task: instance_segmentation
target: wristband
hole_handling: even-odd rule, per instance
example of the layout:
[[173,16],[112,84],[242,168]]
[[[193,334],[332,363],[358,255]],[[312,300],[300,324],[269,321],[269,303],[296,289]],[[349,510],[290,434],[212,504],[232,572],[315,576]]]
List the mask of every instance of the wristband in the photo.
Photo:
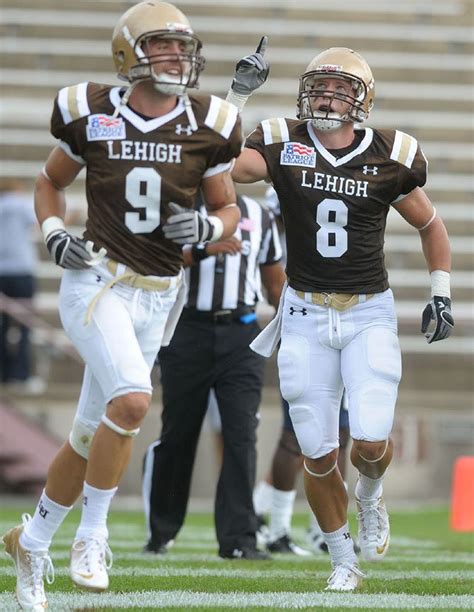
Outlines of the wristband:
[[208,216],[207,218],[209,222],[213,227],[213,233],[208,242],[215,242],[220,239],[222,235],[224,230],[224,226],[222,221],[219,217],[215,216]]
[[235,93],[231,87],[228,92],[226,97],[226,101],[236,106],[239,110],[239,112],[242,111],[250,95],[244,95]]
[[59,217],[55,216],[51,216],[46,219],[41,225],[41,229],[43,234],[44,240],[46,242],[49,235],[54,232],[59,231],[65,231],[65,225],[63,220]]
[[435,270],[430,274],[431,284],[431,297],[437,296],[451,298],[450,289],[450,273],[442,270]]
[[211,256],[207,253],[205,244],[194,244],[191,248],[191,253],[193,261],[193,262],[197,263]]

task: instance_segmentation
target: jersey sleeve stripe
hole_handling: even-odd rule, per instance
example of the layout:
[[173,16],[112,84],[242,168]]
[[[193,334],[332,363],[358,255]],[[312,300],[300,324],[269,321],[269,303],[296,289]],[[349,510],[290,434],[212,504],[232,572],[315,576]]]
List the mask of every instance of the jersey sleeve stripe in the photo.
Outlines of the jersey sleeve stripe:
[[285,119],[281,118],[273,118],[266,120],[262,121],[262,127],[264,135],[264,141],[265,145],[289,141],[289,134],[287,125]]
[[77,119],[86,116],[91,113],[87,102],[87,81],[78,85],[70,87],[66,87],[60,90],[58,96],[58,104],[63,120],[66,125]]
[[225,138],[229,137],[236,123],[238,115],[238,108],[215,96],[211,96],[211,100],[208,112],[204,122],[206,126],[221,134]]
[[203,178],[207,178],[227,171],[230,171],[232,168],[235,160],[234,159],[228,162],[219,164],[213,167],[207,169],[203,175]]
[[400,131],[396,130],[394,142],[390,158],[391,159],[406,166],[406,167],[411,168],[418,146],[416,139]]

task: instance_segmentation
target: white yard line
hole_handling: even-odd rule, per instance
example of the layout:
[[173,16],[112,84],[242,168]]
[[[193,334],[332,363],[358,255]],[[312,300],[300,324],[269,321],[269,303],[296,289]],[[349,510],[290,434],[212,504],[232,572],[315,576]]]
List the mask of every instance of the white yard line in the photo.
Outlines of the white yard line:
[[[319,607],[324,608],[382,609],[394,608],[399,609],[452,610],[472,610],[474,605],[474,597],[463,595],[435,595],[431,596],[384,593],[382,598],[379,594],[368,595],[360,594],[277,592],[254,593],[208,593],[175,590],[177,591],[149,591],[119,594],[107,593],[98,595],[77,593],[72,594],[52,593],[48,596],[50,608],[56,610],[86,609],[90,608],[94,610],[107,607],[115,609],[129,609],[133,607],[160,609],[209,607],[219,609],[257,607],[275,609],[294,609],[308,607],[315,609]],[[13,594],[2,594],[0,598],[0,609],[12,610]]]
[[[214,568],[175,567],[165,565],[156,567],[112,567],[109,576],[114,577],[130,576],[171,578],[176,577],[193,577],[197,578],[212,577],[240,580],[244,579],[267,580],[274,580],[278,578],[287,580],[296,579],[327,579],[331,569],[312,571],[309,567],[305,570],[261,570],[237,568],[224,569]],[[364,569],[368,579],[376,579],[389,581],[398,580],[432,580],[443,581],[456,579],[470,581],[474,580],[474,570],[413,570],[409,569],[405,571],[387,569],[383,570]],[[12,564],[0,568],[0,576],[15,576],[15,570]],[[55,567],[55,576],[69,576],[69,567]]]

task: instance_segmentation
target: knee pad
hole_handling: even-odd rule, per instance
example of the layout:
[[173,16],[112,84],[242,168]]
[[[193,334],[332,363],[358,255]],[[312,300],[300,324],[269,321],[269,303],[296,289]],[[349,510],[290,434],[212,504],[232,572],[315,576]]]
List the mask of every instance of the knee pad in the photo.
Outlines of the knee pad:
[[282,340],[282,344],[278,354],[278,364],[280,383],[280,387],[283,398],[289,402],[296,400],[303,394],[308,387],[310,379],[309,372],[309,344],[305,337],[295,335],[288,335]]
[[75,418],[73,424],[69,437],[69,442],[74,451],[82,457],[87,460],[90,448],[96,429],[90,423],[86,423]]
[[289,413],[292,420],[296,436],[301,449],[302,454],[311,458],[318,458],[328,453],[326,450],[322,449],[324,436],[321,426],[310,408],[302,405],[295,405],[290,407]]
[[115,423],[109,418],[105,415],[103,415],[101,421],[108,427],[115,432],[125,437],[134,437],[140,432],[140,427],[131,430],[127,430],[119,426]]

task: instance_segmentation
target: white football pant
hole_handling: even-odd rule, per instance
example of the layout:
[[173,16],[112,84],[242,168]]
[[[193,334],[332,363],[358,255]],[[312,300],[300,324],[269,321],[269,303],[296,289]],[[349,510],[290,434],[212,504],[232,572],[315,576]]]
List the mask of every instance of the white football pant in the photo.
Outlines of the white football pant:
[[398,385],[401,375],[401,358],[392,290],[387,290],[342,312],[301,299],[289,286],[284,298],[281,339],[278,361],[281,393],[289,403],[291,419],[303,454],[311,458],[320,458],[338,447],[339,411],[343,388],[347,393],[351,437],[358,440],[375,441],[387,440],[392,428]]

